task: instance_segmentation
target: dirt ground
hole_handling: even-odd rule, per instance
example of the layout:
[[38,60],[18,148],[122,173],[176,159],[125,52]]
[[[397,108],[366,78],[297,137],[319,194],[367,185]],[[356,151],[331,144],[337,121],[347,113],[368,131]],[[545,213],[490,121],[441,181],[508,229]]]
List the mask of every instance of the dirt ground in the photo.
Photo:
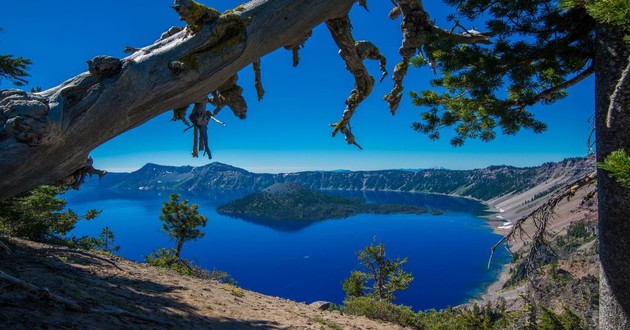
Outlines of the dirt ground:
[[[12,250],[0,252],[0,288],[0,328],[7,329],[243,329],[404,329],[398,326],[378,322],[361,317],[342,315],[338,312],[321,311],[308,305],[228,286],[213,280],[205,280],[179,275],[169,271],[115,257],[78,251],[15,239],[4,238],[3,242]],[[10,281],[8,277],[14,277],[31,284]]]

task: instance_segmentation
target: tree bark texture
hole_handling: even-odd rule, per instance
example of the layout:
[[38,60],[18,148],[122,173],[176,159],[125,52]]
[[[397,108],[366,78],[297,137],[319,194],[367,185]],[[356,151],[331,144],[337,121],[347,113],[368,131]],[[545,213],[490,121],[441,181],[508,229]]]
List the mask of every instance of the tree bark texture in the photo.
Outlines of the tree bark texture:
[[206,100],[208,95],[243,68],[268,53],[285,45],[297,45],[308,31],[327,20],[346,16],[356,0],[254,0],[243,5],[233,12],[205,25],[196,33],[184,30],[139,50],[126,58],[98,57],[89,62],[89,71],[70,79],[58,86],[40,93],[31,94],[16,90],[0,91],[0,198],[5,199],[37,186],[77,176],[80,170],[89,166],[88,155],[95,147],[124,132],[137,126],[170,109],[175,109]]
[[[621,186],[603,170],[598,170],[597,181],[599,206],[598,211],[600,260],[601,264],[599,325],[601,329],[613,329],[617,330],[630,329],[630,189]],[[619,105],[611,114],[610,128],[606,124],[606,118],[612,95],[630,56],[630,46],[623,41],[623,32],[608,26],[600,25],[597,30],[596,70],[596,129],[597,161],[602,162],[611,152],[621,148],[628,152],[630,151],[630,86],[623,86],[616,98]]]
[[177,238],[176,252],[175,256],[178,258],[180,258],[180,255],[183,245],[184,242],[183,239],[179,238],[178,240]]

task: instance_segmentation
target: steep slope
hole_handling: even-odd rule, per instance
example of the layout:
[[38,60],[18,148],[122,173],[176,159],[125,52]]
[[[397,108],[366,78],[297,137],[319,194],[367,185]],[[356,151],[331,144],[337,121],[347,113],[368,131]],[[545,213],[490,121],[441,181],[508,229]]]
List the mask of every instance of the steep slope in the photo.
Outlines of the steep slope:
[[[523,297],[529,295],[529,299],[560,314],[566,307],[579,316],[583,324],[589,329],[597,328],[598,319],[599,269],[597,235],[597,199],[594,193],[597,188],[593,185],[579,191],[570,199],[564,199],[558,205],[547,227],[547,238],[548,248],[538,262],[538,270],[527,277],[523,255],[528,249],[531,238],[536,230],[531,220],[526,222],[522,228],[525,232],[510,244],[510,248],[515,254],[515,259],[505,267],[499,280],[491,285],[480,301],[498,303],[500,298],[505,300],[509,310],[517,311],[524,310],[526,302]],[[507,234],[515,220],[528,214],[547,200],[549,196],[532,199],[537,194],[548,189],[548,185],[556,186],[548,182],[524,192],[501,197],[489,202],[505,212],[500,213],[501,219],[496,219],[493,226],[498,233]],[[535,289],[531,283],[528,279],[535,279]]]
[[[191,278],[121,259],[115,261],[122,271],[88,253],[72,251],[19,240],[11,240],[11,254],[0,252],[0,271],[18,277],[48,291],[35,291],[0,279],[0,324],[9,324],[16,328],[138,328],[181,329],[337,329],[402,329],[397,326],[361,318],[320,311],[307,305],[234,288],[213,281]],[[420,186],[431,191],[455,189],[454,193],[474,192],[476,196],[486,196],[484,192],[509,191],[489,201],[498,209],[505,207],[504,216],[512,213],[517,216],[545,200],[545,191],[592,170],[592,161],[571,159],[538,167],[522,169],[502,166],[470,171],[429,170],[416,172],[394,171],[348,172],[341,173],[311,172],[277,175],[252,173],[226,165],[216,163],[198,168],[184,167],[166,167],[150,164],[131,174],[113,174],[99,183],[98,188],[106,186],[124,191],[143,189],[151,190],[176,189],[195,191],[233,187],[257,186],[267,182],[309,182],[314,186],[329,189],[359,190],[380,187],[390,190],[421,191]],[[572,222],[593,223],[595,205],[574,211],[579,204],[580,195],[570,201],[562,204],[551,228],[570,244],[561,245],[574,250],[563,250],[556,263],[546,264],[543,269],[544,282],[540,282],[545,291],[542,301],[556,310],[567,306],[589,319],[589,325],[596,325],[596,308],[592,304],[597,293],[593,275],[597,273],[594,241],[572,241],[568,232]],[[512,309],[522,308],[523,302],[519,294],[530,290],[519,285],[502,289],[503,282],[496,285],[485,301],[496,301],[499,297],[507,299]],[[83,307],[79,310],[50,299],[48,292],[70,299]],[[273,185],[270,191],[286,191],[289,185]],[[398,181],[408,176],[418,181],[399,185]],[[473,176],[487,183],[471,185],[470,181]],[[523,190],[515,192],[508,182],[514,183]],[[427,179],[421,181],[418,177],[439,178],[441,180]],[[398,173],[392,178],[387,178],[389,173]],[[511,276],[506,270],[504,281]],[[530,182],[524,181],[529,176]]]
[[[113,260],[106,256],[45,245],[22,240],[12,239],[9,245],[12,251],[10,255],[0,254],[0,269],[6,274],[19,278],[47,291],[37,291],[0,279],[0,325],[14,329],[48,328],[53,329],[219,329],[226,330],[249,329],[362,329],[404,329],[398,326],[374,321],[363,317],[349,316],[319,310],[302,303],[264,295],[219,283],[215,281],[182,276],[172,272],[118,258],[113,259],[120,270],[104,260]],[[84,307],[70,309],[70,301]],[[50,299],[51,294],[65,299],[65,301]]]

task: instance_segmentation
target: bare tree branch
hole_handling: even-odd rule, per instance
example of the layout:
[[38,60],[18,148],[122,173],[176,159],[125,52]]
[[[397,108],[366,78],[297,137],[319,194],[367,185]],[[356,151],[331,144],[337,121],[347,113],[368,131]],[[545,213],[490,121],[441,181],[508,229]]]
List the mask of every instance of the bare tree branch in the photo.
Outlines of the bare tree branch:
[[543,100],[551,98],[554,94],[560,91],[575,85],[576,84],[587,78],[594,73],[594,65],[592,64],[583,71],[578,74],[572,78],[561,83],[553,86],[540,92],[531,99],[529,99],[525,102],[521,100],[511,101],[507,101],[514,103],[519,106],[514,110],[522,109],[526,106],[535,104]]
[[331,136],[334,136],[340,131],[345,135],[345,139],[348,144],[352,144],[362,149],[357,143],[351,131],[350,121],[359,104],[368,97],[372,90],[374,85],[374,79],[369,73],[363,63],[363,59],[359,54],[355,41],[351,33],[352,28],[349,17],[345,17],[328,20],[326,24],[333,38],[340,50],[339,53],[346,64],[346,69],[353,74],[355,81],[355,85],[350,95],[346,100],[346,107],[339,122],[332,125],[334,128]]
[[0,91],[0,173],[0,201],[36,186],[65,178],[84,164],[91,150],[110,139],[170,109],[178,109],[207,98],[208,94],[218,89],[240,70],[264,55],[283,46],[299,43],[308,31],[327,20],[346,16],[355,0],[340,0],[332,2],[325,0],[298,1],[288,0],[262,0],[245,3],[236,11],[224,14],[209,23],[205,22],[194,29],[188,27],[148,46],[140,48],[128,57],[121,59],[99,57],[94,59],[89,71],[70,79],[58,86],[43,92],[33,94],[15,90]]
[[[492,246],[487,268],[489,268],[495,251],[498,247],[524,235],[528,235],[528,241],[531,241],[531,245],[527,255],[527,269],[531,271],[535,268],[535,262],[541,247],[546,244],[545,237],[547,233],[547,227],[554,215],[555,209],[559,202],[567,198],[574,196],[577,191],[596,182],[596,172],[594,171],[589,174],[573,182],[568,184],[554,192],[547,201],[526,216],[522,217],[515,222],[511,231]],[[524,230],[524,225],[528,220],[532,220],[535,230],[533,236],[529,237],[529,234]]]
[[262,100],[263,97],[265,92],[262,84],[261,71],[260,62],[260,58],[252,63],[255,77],[255,86],[257,94],[258,100],[258,101]]

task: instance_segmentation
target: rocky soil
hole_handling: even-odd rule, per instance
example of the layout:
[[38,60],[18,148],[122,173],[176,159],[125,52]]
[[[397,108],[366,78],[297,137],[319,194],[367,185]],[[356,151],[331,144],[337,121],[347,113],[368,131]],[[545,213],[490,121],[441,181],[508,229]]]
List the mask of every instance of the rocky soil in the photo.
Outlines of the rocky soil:
[[9,329],[240,329],[404,329],[395,325],[378,322],[361,317],[342,315],[338,312],[321,311],[305,304],[260,294],[217,282],[179,275],[169,271],[111,256],[50,246],[23,240],[3,238],[3,242],[11,250],[0,252],[0,328]]

